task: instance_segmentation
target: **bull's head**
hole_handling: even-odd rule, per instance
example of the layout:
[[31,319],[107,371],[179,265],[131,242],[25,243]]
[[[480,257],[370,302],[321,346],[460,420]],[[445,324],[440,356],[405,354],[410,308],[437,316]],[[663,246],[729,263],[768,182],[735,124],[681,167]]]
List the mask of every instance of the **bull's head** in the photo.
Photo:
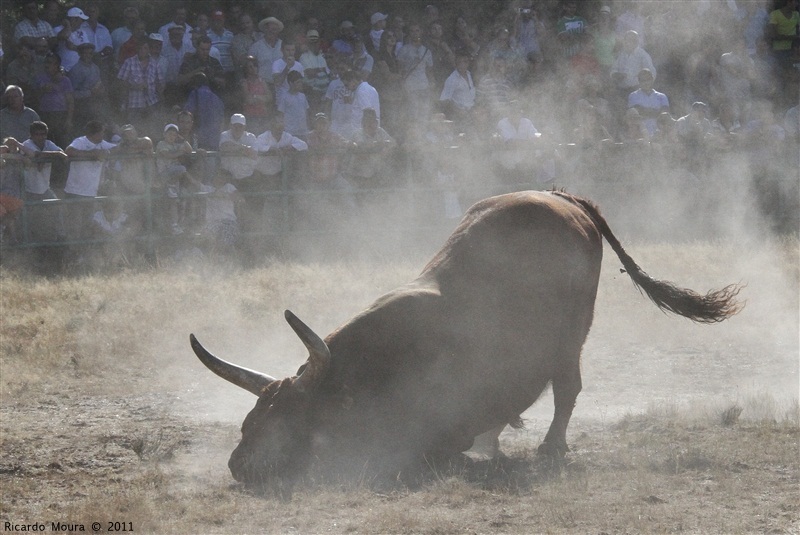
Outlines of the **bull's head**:
[[286,310],[285,318],[310,352],[309,358],[300,375],[281,380],[225,361],[211,354],[191,334],[190,341],[194,352],[204,365],[221,377],[259,397],[255,407],[246,417],[241,428],[242,436],[240,443],[231,455],[228,465],[234,478],[250,487],[258,489],[274,488],[285,497],[289,496],[295,478],[302,473],[309,458],[311,439],[311,430],[309,426],[311,401],[314,392],[327,372],[330,362],[330,352],[325,342],[291,312]]

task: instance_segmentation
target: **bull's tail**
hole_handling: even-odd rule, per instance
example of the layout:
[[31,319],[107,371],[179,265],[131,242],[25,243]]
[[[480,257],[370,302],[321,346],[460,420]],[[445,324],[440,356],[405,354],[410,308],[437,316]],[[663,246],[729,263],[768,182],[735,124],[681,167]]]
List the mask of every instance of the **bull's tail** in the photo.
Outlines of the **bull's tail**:
[[613,233],[596,205],[587,200],[559,191],[553,191],[552,193],[582,207],[592,219],[599,230],[617,255],[636,286],[642,291],[662,310],[671,312],[701,323],[714,323],[722,321],[738,313],[744,305],[735,299],[741,288],[734,283],[719,290],[713,290],[704,295],[699,294],[692,290],[678,287],[670,282],[655,279],[648,275],[626,252]]

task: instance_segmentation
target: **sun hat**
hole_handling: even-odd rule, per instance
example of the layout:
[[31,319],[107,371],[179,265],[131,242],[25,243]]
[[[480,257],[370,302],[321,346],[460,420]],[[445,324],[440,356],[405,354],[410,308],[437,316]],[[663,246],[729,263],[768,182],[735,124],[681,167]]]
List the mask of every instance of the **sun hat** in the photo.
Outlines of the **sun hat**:
[[283,23],[275,17],[268,17],[263,19],[259,22],[258,27],[259,31],[265,32],[268,24],[272,23],[278,25],[278,32],[283,31],[284,27]]

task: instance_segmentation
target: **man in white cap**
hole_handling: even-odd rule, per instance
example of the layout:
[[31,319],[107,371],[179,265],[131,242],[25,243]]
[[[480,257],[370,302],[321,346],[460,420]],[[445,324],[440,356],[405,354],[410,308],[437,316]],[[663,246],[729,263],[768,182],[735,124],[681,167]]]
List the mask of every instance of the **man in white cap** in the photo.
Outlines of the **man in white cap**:
[[372,14],[370,21],[371,23],[371,28],[368,34],[364,40],[365,47],[368,53],[374,57],[380,48],[380,42],[381,36],[386,27],[388,15],[378,12]]
[[242,114],[236,113],[231,116],[229,129],[222,132],[220,136],[219,150],[221,158],[220,167],[231,174],[237,183],[241,180],[249,177],[253,174],[257,161],[257,153],[253,148],[257,138],[254,134],[246,130],[246,117]]
[[282,40],[278,37],[282,31],[284,26],[282,22],[274,17],[267,17],[260,21],[258,27],[263,34],[263,38],[258,40],[251,45],[249,49],[249,54],[258,60],[259,70],[259,77],[269,84],[273,84],[273,72],[272,68],[275,61],[282,58]]
[[61,58],[61,65],[64,70],[68,72],[79,60],[79,56],[77,50],[77,45],[88,42],[87,33],[80,28],[83,22],[89,19],[80,8],[74,7],[68,10],[66,24],[65,24],[54,29],[58,40],[57,52]]

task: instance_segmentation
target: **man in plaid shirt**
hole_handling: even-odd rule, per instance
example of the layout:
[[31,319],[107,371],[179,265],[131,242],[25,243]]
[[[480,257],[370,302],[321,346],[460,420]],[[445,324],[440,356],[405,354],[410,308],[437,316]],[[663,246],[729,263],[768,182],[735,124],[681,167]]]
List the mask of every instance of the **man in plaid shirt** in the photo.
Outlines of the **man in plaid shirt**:
[[128,121],[138,127],[142,131],[150,133],[151,129],[147,123],[160,101],[159,89],[162,85],[157,62],[151,58],[148,41],[144,41],[138,45],[137,55],[127,59],[122,65],[118,73],[117,78],[124,82],[128,91],[126,105]]
[[39,18],[38,2],[30,0],[24,3],[22,8],[23,12],[23,18],[16,25],[14,31],[14,42],[22,46],[34,46],[36,38],[43,37],[47,38],[51,47],[56,44],[56,34],[49,23]]

